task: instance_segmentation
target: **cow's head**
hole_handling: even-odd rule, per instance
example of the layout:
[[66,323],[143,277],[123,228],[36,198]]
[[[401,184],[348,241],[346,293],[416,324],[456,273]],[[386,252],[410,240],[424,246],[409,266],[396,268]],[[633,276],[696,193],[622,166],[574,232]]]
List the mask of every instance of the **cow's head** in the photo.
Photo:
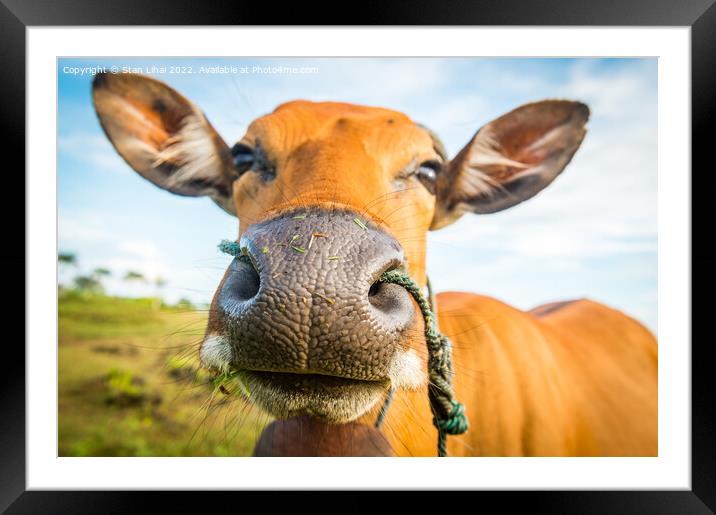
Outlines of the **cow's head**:
[[200,351],[203,364],[216,371],[243,370],[253,400],[276,417],[308,414],[332,422],[350,422],[374,407],[388,387],[416,388],[426,383],[422,322],[408,293],[397,285],[375,282],[386,269],[403,268],[419,283],[425,285],[426,231],[446,226],[467,212],[490,213],[505,209],[534,196],[556,178],[570,160],[584,137],[589,108],[578,102],[549,100],[525,105],[483,126],[452,160],[434,134],[399,111],[337,103],[289,102],[253,122],[242,139],[230,148],[194,104],[166,85],[148,77],[130,74],[97,74],[93,85],[94,104],[106,134],[129,165],[155,185],[180,195],[208,197],[239,219],[239,241],[252,263],[236,259],[230,264],[214,296],[206,335]]

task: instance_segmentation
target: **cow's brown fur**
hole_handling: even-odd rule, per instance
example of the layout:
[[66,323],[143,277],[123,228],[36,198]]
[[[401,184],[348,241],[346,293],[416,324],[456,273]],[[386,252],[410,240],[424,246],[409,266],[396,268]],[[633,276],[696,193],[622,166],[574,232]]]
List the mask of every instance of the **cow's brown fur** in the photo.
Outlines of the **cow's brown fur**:
[[405,115],[395,111],[330,102],[320,103],[294,101],[280,106],[272,113],[253,122],[242,141],[254,146],[258,140],[281,172],[267,187],[257,174],[245,174],[234,183],[233,194],[242,234],[250,224],[302,205],[321,206],[329,210],[348,205],[384,227],[401,242],[407,258],[410,273],[420,284],[425,284],[425,261],[426,237],[433,215],[434,197],[418,183],[395,184],[395,175],[415,161],[419,162],[439,158],[429,134],[414,123]]
[[[453,341],[454,381],[457,397],[465,404],[471,425],[467,434],[448,438],[448,453],[453,456],[655,456],[657,452],[657,344],[651,333],[638,322],[620,312],[589,300],[572,301],[539,316],[540,308],[529,312],[520,311],[492,298],[473,294],[452,292],[437,295],[441,330]],[[403,392],[395,402],[386,420],[387,435],[399,455],[433,455],[436,434],[429,422],[430,412],[423,392]]]

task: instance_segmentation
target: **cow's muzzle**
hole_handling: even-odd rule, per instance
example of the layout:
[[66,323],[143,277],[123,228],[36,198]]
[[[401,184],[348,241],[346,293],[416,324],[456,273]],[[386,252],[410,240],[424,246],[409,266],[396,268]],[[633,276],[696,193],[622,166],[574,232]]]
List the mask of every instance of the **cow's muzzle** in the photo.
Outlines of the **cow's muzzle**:
[[330,211],[314,208],[291,212],[249,227],[239,241],[242,251],[251,261],[235,259],[229,267],[217,293],[210,334],[202,350],[202,360],[210,367],[221,368],[221,360],[231,363],[226,368],[245,371],[256,401],[277,417],[305,413],[335,421],[350,421],[374,405],[390,384],[396,367],[403,367],[407,335],[415,323],[415,308],[407,292],[399,286],[377,282],[386,270],[406,267],[404,255],[398,242],[375,224],[350,211]]

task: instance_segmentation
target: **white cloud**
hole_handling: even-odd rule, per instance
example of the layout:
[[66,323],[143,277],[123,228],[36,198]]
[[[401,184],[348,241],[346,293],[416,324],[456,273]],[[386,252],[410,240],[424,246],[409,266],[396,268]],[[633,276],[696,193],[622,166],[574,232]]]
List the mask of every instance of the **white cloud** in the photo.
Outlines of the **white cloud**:
[[99,171],[108,170],[125,172],[127,169],[127,165],[117,153],[109,141],[103,133],[98,134],[94,133],[74,132],[60,135],[58,139],[58,155],[64,154],[83,163],[91,165]]
[[[405,59],[383,61],[374,59],[342,60],[338,62],[337,69],[332,67],[331,74],[336,74],[344,79],[344,83],[350,85],[348,89],[339,92],[329,90],[325,92],[333,98],[337,94],[343,95],[347,97],[376,97],[382,99],[402,99],[407,96],[411,96],[434,91],[443,86],[450,78],[450,68],[449,61],[442,59]],[[381,77],[380,82],[371,87],[370,82],[370,77]]]
[[75,247],[89,241],[100,242],[110,240],[109,234],[99,223],[98,225],[96,216],[77,216],[75,212],[71,210],[60,208],[58,219],[58,237],[61,251],[69,251]]
[[623,120],[633,114],[639,113],[655,118],[655,101],[656,90],[651,82],[656,76],[645,73],[651,65],[648,61],[641,65],[637,65],[615,70],[602,71],[596,70],[594,61],[577,61],[572,67],[568,82],[558,93],[585,100],[589,103],[593,111],[601,117],[610,119]]
[[115,251],[107,261],[107,265],[111,270],[115,271],[118,276],[122,277],[129,271],[140,272],[149,283],[153,283],[156,279],[161,278],[166,280],[169,275],[178,275],[172,271],[172,266],[165,258],[161,256],[157,247],[154,243],[138,240],[120,240],[115,243]]
[[159,254],[159,249],[155,243],[144,241],[133,241],[119,241],[117,244],[117,250],[146,260],[156,259]]
[[[133,296],[151,296],[159,293],[153,282],[160,277],[169,282],[161,291],[162,296],[172,303],[185,296],[196,303],[205,303],[209,301],[226,265],[225,260],[217,260],[214,267],[214,260],[209,260],[205,263],[193,263],[179,256],[166,256],[156,242],[137,238],[118,228],[118,221],[108,214],[99,212],[87,213],[83,210],[62,209],[59,218],[59,232],[60,250],[78,254],[78,268],[62,267],[60,281],[66,284],[76,275],[87,274],[96,268],[101,267],[109,269],[112,275],[101,280],[110,294]],[[129,270],[139,272],[148,280],[144,283],[124,281],[123,277]]]

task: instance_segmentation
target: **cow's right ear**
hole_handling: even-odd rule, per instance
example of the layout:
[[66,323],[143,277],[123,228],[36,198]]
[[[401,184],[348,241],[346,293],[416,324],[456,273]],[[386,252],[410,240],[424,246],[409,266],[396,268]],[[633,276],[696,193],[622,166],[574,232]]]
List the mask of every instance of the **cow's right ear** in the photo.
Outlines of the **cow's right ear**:
[[127,73],[118,74],[100,73],[95,76],[92,85],[94,106],[105,133],[116,149],[129,165],[143,177],[158,186],[173,193],[186,196],[210,196],[221,208],[235,215],[232,199],[232,183],[236,177],[230,149],[198,108],[191,102],[166,84],[146,76]]
[[547,100],[524,105],[490,122],[479,130],[472,139],[438,175],[436,182],[436,208],[431,227],[433,231],[450,224],[467,212],[482,213],[494,213],[511,207],[533,197],[551,183],[565,168],[580,145],[586,133],[586,126],[589,116],[589,108],[581,102],[562,100]]

